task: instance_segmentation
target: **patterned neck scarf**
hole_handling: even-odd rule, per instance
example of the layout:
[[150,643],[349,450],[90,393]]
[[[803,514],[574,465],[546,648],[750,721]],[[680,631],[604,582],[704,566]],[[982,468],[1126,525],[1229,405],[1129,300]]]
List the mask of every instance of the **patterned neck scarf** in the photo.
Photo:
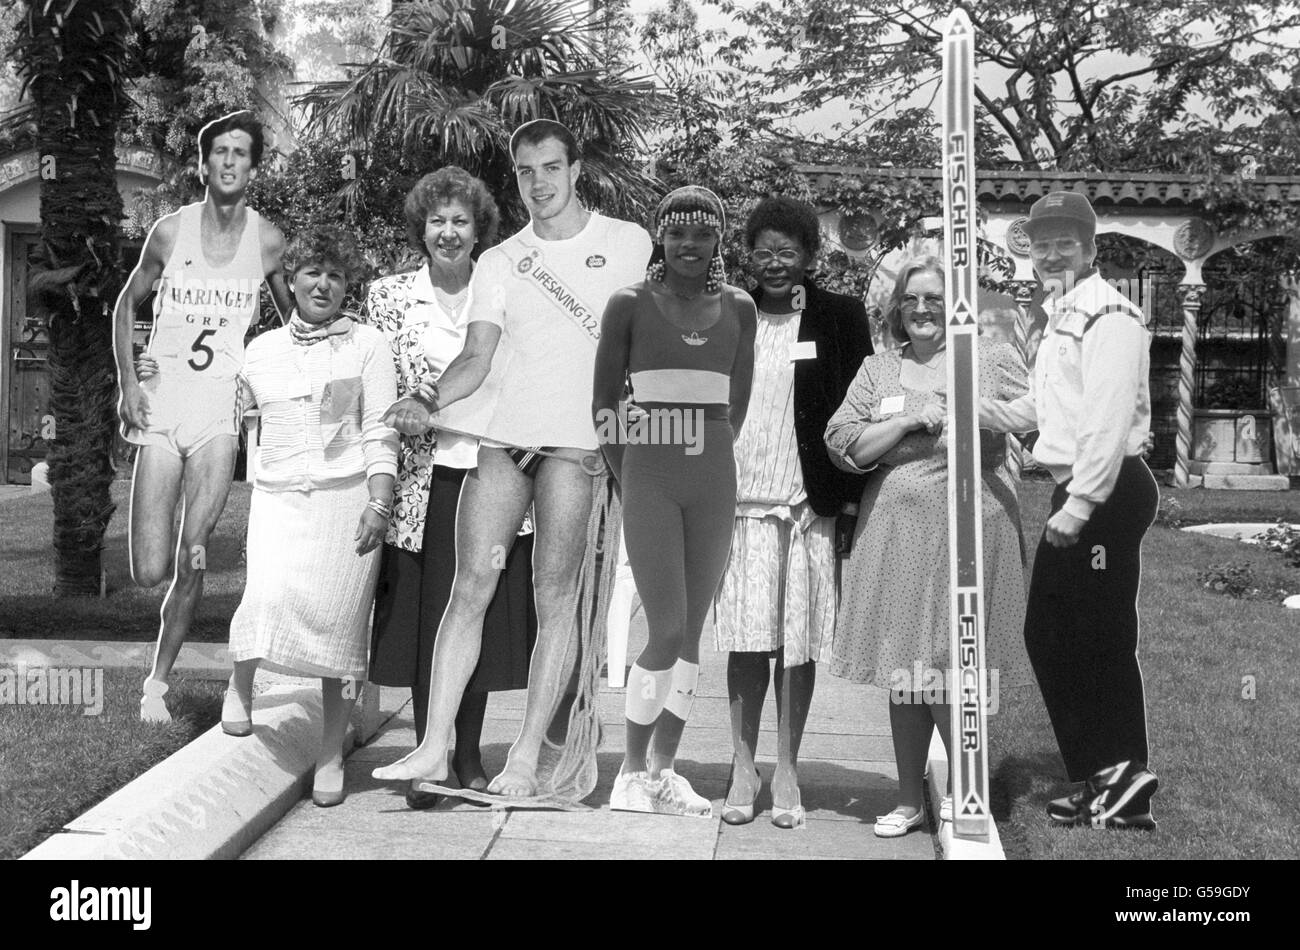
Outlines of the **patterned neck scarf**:
[[295,344],[306,346],[312,345],[331,336],[341,335],[347,333],[351,329],[352,321],[347,315],[340,315],[327,324],[313,325],[302,319],[296,309],[292,314],[288,322],[290,334]]

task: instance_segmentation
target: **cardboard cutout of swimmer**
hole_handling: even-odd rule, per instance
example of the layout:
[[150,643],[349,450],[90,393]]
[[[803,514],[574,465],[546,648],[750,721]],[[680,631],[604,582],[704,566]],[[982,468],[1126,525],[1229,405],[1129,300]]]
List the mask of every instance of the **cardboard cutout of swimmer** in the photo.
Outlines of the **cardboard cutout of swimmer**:
[[[139,447],[133,471],[128,539],[132,580],[152,588],[170,574],[171,581],[161,607],[160,630],[151,671],[143,686],[140,717],[147,721],[170,721],[164,698],[169,675],[190,628],[202,591],[208,540],[228,497],[238,445],[237,375],[243,364],[245,333],[258,316],[261,285],[266,283],[282,320],[293,308],[280,263],[285,240],[279,229],[245,204],[246,189],[256,176],[264,145],[262,127],[252,112],[240,110],[207,123],[199,133],[199,179],[206,187],[204,199],[161,217],[150,230],[140,259],[115,304],[114,343],[123,438]],[[146,350],[137,365],[132,340],[135,315],[140,304],[154,291],[154,322]],[[181,512],[179,535],[172,529],[178,505]]]

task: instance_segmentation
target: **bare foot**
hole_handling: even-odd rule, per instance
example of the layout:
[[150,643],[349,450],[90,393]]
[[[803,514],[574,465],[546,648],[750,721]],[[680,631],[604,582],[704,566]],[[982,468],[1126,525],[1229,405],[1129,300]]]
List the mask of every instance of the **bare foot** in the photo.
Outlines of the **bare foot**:
[[445,758],[422,748],[418,747],[408,755],[389,765],[377,768],[372,771],[372,777],[377,780],[386,781],[402,780],[407,781],[418,779],[441,783],[446,780],[448,774],[445,764]]
[[537,781],[534,766],[522,765],[508,761],[505,769],[488,784],[487,791],[492,794],[518,798],[531,797],[537,793]]

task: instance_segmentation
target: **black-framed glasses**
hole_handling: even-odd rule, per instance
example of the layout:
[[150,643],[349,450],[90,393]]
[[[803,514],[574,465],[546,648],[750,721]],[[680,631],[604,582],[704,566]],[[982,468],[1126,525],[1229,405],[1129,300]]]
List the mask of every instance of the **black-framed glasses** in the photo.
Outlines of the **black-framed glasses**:
[[1080,249],[1082,243],[1075,237],[1059,237],[1054,239],[1033,241],[1029,246],[1030,254],[1035,257],[1045,257],[1054,249],[1058,255],[1071,255]]
[[944,295],[931,293],[920,296],[913,294],[904,294],[899,300],[899,310],[905,313],[916,312],[923,301],[926,311],[940,311],[944,309]]
[[800,259],[800,252],[790,249],[786,249],[776,252],[766,249],[758,249],[750,252],[749,259],[752,264],[759,267],[765,267],[776,261],[785,266],[792,266],[798,263]]

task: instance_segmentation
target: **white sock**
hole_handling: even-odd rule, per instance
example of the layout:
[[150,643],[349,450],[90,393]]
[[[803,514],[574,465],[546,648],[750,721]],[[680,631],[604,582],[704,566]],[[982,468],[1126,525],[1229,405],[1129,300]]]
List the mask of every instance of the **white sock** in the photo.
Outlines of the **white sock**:
[[664,705],[664,709],[683,721],[687,720],[694,701],[699,675],[699,664],[682,659],[678,659],[672,670],[671,689]]
[[673,669],[657,671],[647,670],[634,662],[628,673],[625,697],[625,715],[628,720],[639,725],[650,725],[655,722],[663,709],[673,681]]

